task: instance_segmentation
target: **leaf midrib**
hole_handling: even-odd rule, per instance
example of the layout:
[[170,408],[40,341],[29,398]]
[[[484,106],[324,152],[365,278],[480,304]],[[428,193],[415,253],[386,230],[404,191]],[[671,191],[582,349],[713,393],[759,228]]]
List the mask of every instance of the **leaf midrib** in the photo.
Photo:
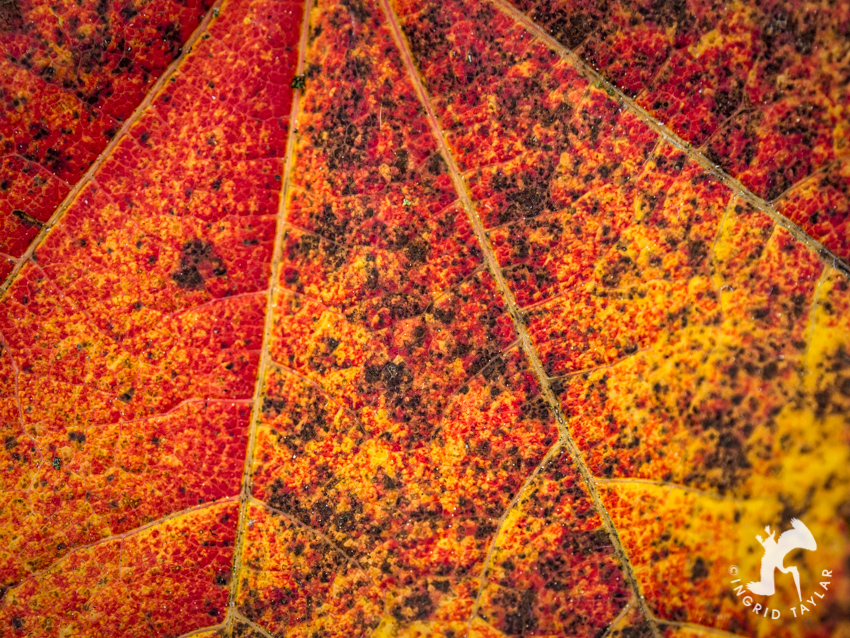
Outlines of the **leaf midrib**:
[[[269,353],[275,317],[275,299],[278,287],[278,272],[282,257],[282,248],[286,230],[287,194],[289,190],[295,154],[294,150],[302,89],[293,89],[291,110],[289,119],[284,168],[279,196],[276,229],[269,275],[269,284],[266,289],[267,300],[260,360],[258,366],[249,425],[249,434],[240,492],[240,505],[229,593],[225,635],[232,635],[233,623],[236,619],[239,588],[248,517],[248,509],[251,503],[252,470],[257,438],[257,432],[261,417],[265,378],[267,370],[274,364]],[[311,0],[304,0],[298,51],[298,57],[294,76],[304,74],[306,48],[308,40],[311,8],[313,4]]]
[[449,149],[421,77],[413,60],[409,45],[388,0],[380,0],[407,73],[425,110],[432,134],[445,161],[455,189],[466,213],[482,252],[488,269],[494,280],[516,330],[522,349],[540,386],[542,394],[556,419],[560,439],[525,482],[502,516],[493,537],[490,550],[481,573],[478,596],[469,622],[474,621],[485,584],[490,560],[507,514],[522,501],[532,482],[532,478],[539,474],[550,460],[554,450],[563,447],[568,451],[582,479],[610,540],[628,585],[654,638],[660,638],[660,633],[655,619],[648,607],[612,520],[600,497],[593,476],[567,426],[567,420],[555,395],[536,349],[532,343],[522,317],[522,313],[506,281],[480,218],[465,185],[458,167]]

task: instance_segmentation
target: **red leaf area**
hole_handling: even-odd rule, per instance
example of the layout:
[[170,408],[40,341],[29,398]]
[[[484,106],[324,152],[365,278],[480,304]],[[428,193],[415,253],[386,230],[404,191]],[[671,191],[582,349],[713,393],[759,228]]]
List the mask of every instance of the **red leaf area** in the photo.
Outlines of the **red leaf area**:
[[[39,198],[46,220],[74,183],[78,191],[0,298],[0,487],[0,636],[364,636],[389,637],[609,636],[689,638],[712,635],[823,637],[848,631],[847,486],[850,482],[850,292],[845,267],[760,201],[826,214],[803,229],[846,259],[847,180],[841,176],[846,122],[836,87],[848,78],[840,8],[782,7],[791,36],[767,19],[780,9],[680,3],[620,5],[397,0],[300,3],[274,0],[228,0],[210,11],[187,51],[87,178],[80,178],[109,137],[75,125],[52,143],[80,150],[64,193],[42,196],[9,189],[9,203]],[[786,611],[798,594],[783,581],[772,604],[786,606],[781,625],[753,613],[731,592],[729,565],[757,576],[760,553],[753,534],[801,516],[818,539],[819,551],[793,558],[810,592],[821,569],[833,569],[828,600],[798,623]],[[763,99],[801,66],[834,79],[787,84],[773,102],[797,105],[830,99],[829,121],[812,116],[790,138]],[[134,79],[102,71],[126,96],[90,107],[91,122],[125,119],[157,74],[117,58]],[[199,9],[109,8],[127,23],[149,14],[153,29]],[[573,49],[691,145],[685,146],[583,66]],[[33,101],[51,93],[44,63],[32,63]],[[17,34],[30,8],[6,4],[0,14]],[[752,192],[705,168],[709,156]],[[688,75],[704,89],[657,87]],[[18,233],[18,255],[36,237]]]
[[48,4],[31,0],[11,0],[0,5],[0,106],[4,115],[0,121],[0,247],[0,282],[5,279],[41,228],[152,87],[200,21],[210,4],[207,0],[190,0],[186,2],[89,0]]
[[[84,187],[2,299],[3,435],[5,441],[0,552],[0,578],[7,593],[0,612],[2,631],[25,635],[67,631],[72,635],[174,635],[224,616],[239,508],[234,501],[239,493],[262,336],[266,296],[292,92],[288,87],[296,55],[301,9],[296,3],[231,2],[212,22],[148,108]],[[177,513],[185,514],[128,537],[126,533]]]
[[781,213],[845,261],[850,261],[850,96],[846,82],[850,72],[850,7],[845,3],[772,1],[735,5],[726,2],[630,0],[610,3],[580,0],[510,0],[546,31],[600,72],[647,111],[757,195],[774,204]]

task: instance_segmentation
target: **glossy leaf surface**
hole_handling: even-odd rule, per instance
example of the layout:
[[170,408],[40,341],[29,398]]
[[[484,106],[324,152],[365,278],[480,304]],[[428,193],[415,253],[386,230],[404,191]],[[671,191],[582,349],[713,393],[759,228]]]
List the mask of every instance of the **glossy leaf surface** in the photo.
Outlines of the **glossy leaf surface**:
[[[850,343],[846,155],[847,18],[840,7],[622,3],[319,0],[308,5],[274,0],[230,0],[213,6],[192,36],[200,8],[154,3],[108,10],[155,31],[177,23],[187,50],[172,68],[162,52],[117,58],[113,99],[90,88],[91,122],[127,122],[95,139],[82,124],[60,129],[52,148],[79,148],[73,176],[20,150],[7,156],[67,185],[41,197],[34,231],[9,233],[18,246],[0,304],[0,414],[4,444],[0,521],[0,635],[5,636],[687,636],[838,636],[848,631]],[[763,551],[756,538],[767,524],[778,534],[801,518],[817,540],[817,550],[788,554],[811,605],[804,614],[790,575],[776,572],[777,591],[755,612],[734,591],[733,574],[756,581]],[[44,9],[11,4],[2,38],[7,50],[28,37],[33,59],[71,59],[86,47],[67,36],[36,38]],[[11,65],[58,121],[46,65],[8,56]],[[106,67],[70,77],[78,93],[107,80]],[[16,184],[2,195],[15,211],[38,197]],[[16,111],[2,125],[38,136]],[[88,24],[114,31],[99,4]],[[21,90],[22,80],[6,79],[4,97]]]

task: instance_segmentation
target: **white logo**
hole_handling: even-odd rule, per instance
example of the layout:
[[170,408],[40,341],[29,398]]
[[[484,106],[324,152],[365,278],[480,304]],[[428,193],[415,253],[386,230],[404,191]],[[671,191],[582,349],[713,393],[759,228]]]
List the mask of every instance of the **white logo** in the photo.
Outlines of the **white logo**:
[[[799,549],[813,551],[817,550],[817,543],[812,533],[804,523],[794,517],[791,521],[791,529],[781,533],[777,541],[769,525],[764,528],[767,535],[766,539],[756,534],[757,539],[764,549],[760,570],[760,580],[743,585],[740,578],[730,581],[737,597],[743,596],[741,602],[753,613],[777,621],[783,613],[778,609],[773,609],[764,604],[755,602],[751,596],[745,595],[747,590],[753,594],[761,596],[770,596],[776,592],[775,577],[777,569],[783,574],[791,574],[793,578],[800,603],[799,607],[800,617],[817,605],[818,599],[823,599],[824,595],[815,590],[810,598],[804,599],[802,594],[799,571],[795,565],[785,566],[784,562],[789,553]],[[825,580],[819,583],[820,588],[827,592],[832,572],[824,569],[821,575]],[[740,570],[734,565],[729,568],[729,573],[736,576]],[[798,607],[787,608],[794,616],[798,618]]]
[[774,575],[776,569],[783,573],[791,572],[796,586],[799,600],[803,601],[800,586],[799,572],[795,566],[784,567],[783,563],[787,554],[796,549],[817,550],[817,544],[811,532],[801,520],[795,518],[791,520],[792,529],[781,534],[778,541],[774,539],[775,531],[771,533],[769,525],[764,528],[768,536],[765,540],[757,534],[756,538],[765,550],[762,560],[760,574],[761,580],[757,582],[751,582],[746,586],[752,593],[762,595],[771,595],[775,593]]

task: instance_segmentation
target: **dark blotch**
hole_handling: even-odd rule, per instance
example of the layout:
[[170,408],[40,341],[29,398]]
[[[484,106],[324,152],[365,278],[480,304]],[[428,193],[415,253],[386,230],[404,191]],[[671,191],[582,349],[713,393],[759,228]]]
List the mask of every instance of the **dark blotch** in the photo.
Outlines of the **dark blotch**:
[[18,0],[0,0],[0,32],[17,30],[22,28],[24,24],[21,8]]
[[392,611],[394,617],[401,621],[409,621],[422,620],[428,618],[433,613],[435,606],[430,596],[425,591],[407,596],[402,602],[394,607]]
[[691,569],[691,582],[698,582],[706,578],[709,573],[706,563],[702,557],[697,557]]
[[427,242],[423,241],[415,241],[408,244],[405,248],[405,254],[410,261],[416,263],[423,263],[426,261],[429,249]]
[[25,226],[32,227],[42,228],[44,224],[31,216],[24,211],[19,209],[15,209],[11,212],[15,217],[21,221]]
[[183,246],[179,269],[171,275],[173,281],[180,287],[186,289],[196,289],[202,287],[206,279],[212,276],[220,277],[225,275],[227,271],[221,258],[216,255],[212,246],[198,239],[194,239],[188,242]]
[[366,6],[362,0],[342,0],[341,4],[346,8],[351,16],[361,23],[367,22],[371,16]]
[[528,590],[519,592],[504,590],[494,603],[505,610],[504,625],[501,629],[508,635],[522,635],[533,633],[538,625],[538,620],[534,612],[535,592]]

